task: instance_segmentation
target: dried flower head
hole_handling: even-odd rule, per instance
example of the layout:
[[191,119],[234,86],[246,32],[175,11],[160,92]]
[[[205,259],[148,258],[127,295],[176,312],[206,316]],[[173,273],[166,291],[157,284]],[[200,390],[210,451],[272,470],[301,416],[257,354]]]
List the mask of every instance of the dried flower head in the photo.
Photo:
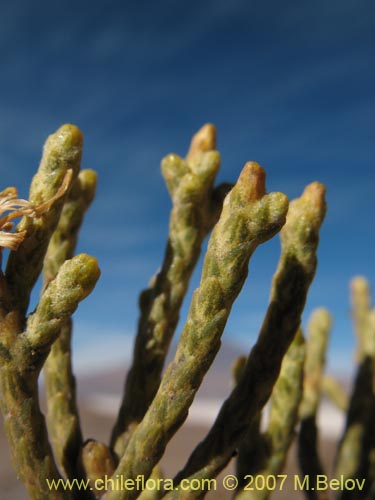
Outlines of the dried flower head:
[[26,200],[18,198],[18,193],[16,187],[8,187],[0,193],[0,215],[5,214],[0,219],[0,251],[4,248],[8,248],[16,251],[26,236],[26,230],[13,233],[10,232],[14,225],[13,220],[22,216],[33,217],[40,217],[43,213],[47,212],[56,200],[65,194],[71,182],[72,176],[72,170],[68,170],[60,187],[54,196],[48,200],[36,206]]

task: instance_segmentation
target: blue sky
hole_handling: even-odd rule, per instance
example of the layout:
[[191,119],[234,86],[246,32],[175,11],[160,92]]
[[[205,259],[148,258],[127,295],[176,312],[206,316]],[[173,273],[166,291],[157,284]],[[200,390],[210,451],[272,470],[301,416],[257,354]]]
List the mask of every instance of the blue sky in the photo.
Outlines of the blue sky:
[[[206,122],[213,122],[218,128],[218,148],[223,158],[219,180],[235,181],[246,160],[256,160],[267,170],[268,190],[283,191],[291,198],[299,195],[306,184],[317,179],[327,185],[328,212],[321,238],[318,271],[308,299],[306,313],[323,304],[333,312],[335,322],[328,359],[333,370],[347,371],[353,346],[348,301],[348,282],[353,275],[364,274],[374,283],[374,229],[375,41],[375,3],[371,0],[252,2],[245,0],[131,2],[127,1],[56,2],[17,0],[0,5],[0,168],[3,186],[15,185],[26,198],[27,187],[38,164],[44,139],[66,121],[79,125],[85,136],[83,167],[96,169],[100,177],[97,198],[88,215],[78,249],[97,256],[103,274],[93,295],[82,305],[76,316],[78,350],[83,354],[86,347],[110,354],[120,335],[126,352],[128,335],[133,335],[137,319],[137,295],[160,265],[166,239],[170,200],[160,173],[160,159],[171,151],[184,155],[192,134]],[[259,248],[251,264],[249,280],[234,308],[223,339],[252,345],[263,316],[268,299],[270,281],[279,257],[278,238]],[[193,277],[192,288],[198,285],[199,271]],[[117,347],[116,357],[124,355]]]

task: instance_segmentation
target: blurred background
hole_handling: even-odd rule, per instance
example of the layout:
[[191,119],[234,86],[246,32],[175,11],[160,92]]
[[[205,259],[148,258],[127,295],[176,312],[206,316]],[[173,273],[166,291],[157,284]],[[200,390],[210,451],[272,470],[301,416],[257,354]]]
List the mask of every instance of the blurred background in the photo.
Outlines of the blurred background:
[[[160,172],[160,159],[170,152],[185,155],[192,135],[207,121],[216,124],[222,163],[218,181],[235,181],[245,161],[256,160],[266,169],[268,191],[283,191],[291,198],[299,196],[307,183],[317,180],[327,185],[328,212],[321,235],[318,272],[310,292],[303,324],[314,307],[325,306],[333,313],[334,321],[328,359],[328,370],[344,378],[352,373],[354,341],[351,329],[348,290],[349,280],[360,273],[374,282],[374,215],[375,53],[375,4],[372,0],[260,1],[237,0],[179,1],[77,1],[17,0],[0,4],[0,167],[2,187],[16,185],[22,197],[27,197],[29,183],[37,167],[45,138],[66,121],[80,126],[85,138],[82,167],[95,169],[99,175],[98,195],[86,218],[78,248],[97,257],[103,274],[93,294],[81,305],[75,317],[74,364],[76,372],[90,375],[119,367],[120,375],[114,393],[121,387],[126,363],[130,359],[138,312],[137,297],[161,263],[168,231],[168,220],[171,203]],[[254,343],[268,302],[270,283],[279,255],[278,237],[259,248],[252,259],[249,279],[233,309],[223,339],[228,368],[236,352],[248,351]],[[189,292],[199,285],[200,269],[196,270]],[[185,301],[182,318],[186,315],[190,294]]]

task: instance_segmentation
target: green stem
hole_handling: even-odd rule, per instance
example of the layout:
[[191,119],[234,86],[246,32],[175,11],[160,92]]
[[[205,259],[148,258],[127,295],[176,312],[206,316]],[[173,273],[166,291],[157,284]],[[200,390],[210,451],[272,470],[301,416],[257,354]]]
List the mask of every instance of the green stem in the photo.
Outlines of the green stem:
[[[213,478],[224,468],[243,439],[253,418],[256,418],[269,398],[280,371],[282,360],[298,329],[308,290],[316,269],[316,254],[319,238],[319,230],[325,214],[325,187],[318,183],[313,183],[306,188],[301,198],[293,201],[290,205],[286,223],[281,232],[282,251],[278,268],[273,280],[270,303],[256,344],[250,354],[243,375],[229,397],[225,401],[213,426],[206,437],[193,452],[184,468],[175,479],[177,483],[186,478],[192,479]],[[180,490],[168,493],[165,498],[201,498],[205,492],[197,491],[184,492]]]
[[[47,423],[56,459],[60,468],[68,478],[76,477],[76,465],[80,449],[82,445],[82,435],[76,398],[76,387],[75,378],[72,370],[71,355],[72,322],[69,318],[62,326],[57,338],[45,363],[44,369],[47,403]],[[82,170],[73,184],[61,214],[58,225],[51,238],[44,262],[43,273],[45,287],[53,279],[65,261],[73,256],[79,232],[84,215],[94,196],[96,188],[96,173],[90,170]]]
[[305,491],[306,497],[312,500],[327,500],[329,497],[329,492],[320,490],[317,486],[317,476],[324,475],[324,471],[321,462],[318,451],[318,431],[316,423],[316,417],[321,396],[327,344],[332,321],[328,311],[322,308],[316,310],[312,313],[308,328],[308,338],[304,382],[304,393],[300,411],[301,417],[301,424],[298,439],[298,453],[301,470],[304,476],[309,476],[311,488]]
[[111,444],[119,456],[121,456],[134,428],[142,419],[159,387],[161,374],[170,343],[179,319],[179,312],[193,271],[199,257],[203,240],[218,218],[221,209],[220,188],[213,191],[213,183],[220,164],[219,154],[215,151],[216,131],[212,125],[206,125],[194,136],[186,161],[175,155],[169,155],[162,161],[162,171],[173,201],[173,207],[171,212],[168,242],[162,267],[149,289],[142,292],[140,299],[141,316],[139,321],[132,365],[127,378],[122,402],[117,420],[112,433]]
[[[174,360],[168,367],[158,391],[145,416],[133,433],[116,472],[127,478],[134,478],[141,473],[147,478],[161,457],[168,441],[185,420],[197,389],[220,347],[220,339],[233,303],[241,289],[247,275],[249,258],[259,244],[272,237],[284,223],[288,204],[286,196],[280,193],[265,194],[265,173],[258,164],[248,163],[243,170],[236,185],[225,199],[221,216],[212,233],[204,262],[200,287],[195,291],[189,313]],[[135,498],[137,491],[107,492],[106,500]]]
[[[27,236],[16,251],[10,252],[7,264],[6,277],[17,308],[21,315],[25,315],[27,310],[31,291],[42,269],[44,257],[48,246],[49,240],[58,222],[64,202],[63,196],[52,205],[48,211],[37,218],[24,217],[15,229],[19,232],[27,230]],[[64,125],[54,134],[49,137],[45,145],[43,155],[39,169],[32,182],[30,189],[30,202],[37,205],[47,201],[55,196],[69,170],[73,171],[73,179],[78,173],[81,158],[82,142],[82,135],[78,128],[72,125]]]
[[[336,476],[343,475],[344,478],[357,478],[365,481],[364,496],[371,488],[374,489],[375,475],[375,440],[374,436],[375,402],[375,309],[369,309],[367,316],[362,324],[366,326],[358,337],[359,349],[361,358],[350,400],[345,429],[339,445],[335,467]],[[354,500],[356,492],[345,491],[341,492],[341,500]]]
[[27,489],[30,499],[35,500],[49,500],[53,498],[57,500],[73,500],[73,493],[68,491],[51,491],[46,482],[54,480],[58,481],[61,477],[55,463],[49,442],[44,418],[40,410],[38,401],[37,372],[33,366],[26,367],[21,357],[21,364],[18,356],[2,364],[0,382],[0,399],[1,407],[4,417],[5,430],[12,450],[12,461],[17,474]]
[[236,496],[236,500],[268,500],[272,490],[267,489],[267,476],[277,477],[282,472],[287,456],[288,451],[295,435],[295,429],[298,419],[298,409],[302,397],[303,377],[303,369],[305,357],[305,343],[300,330],[295,337],[283,360],[279,377],[272,391],[269,421],[266,432],[260,435],[255,428],[255,440],[256,446],[251,446],[254,441],[253,434],[253,422],[259,420],[256,418],[252,420],[245,443],[241,445],[239,451],[237,476],[242,489],[247,482],[245,478],[248,474],[261,475],[265,478],[265,488],[259,490],[247,491],[243,490]]

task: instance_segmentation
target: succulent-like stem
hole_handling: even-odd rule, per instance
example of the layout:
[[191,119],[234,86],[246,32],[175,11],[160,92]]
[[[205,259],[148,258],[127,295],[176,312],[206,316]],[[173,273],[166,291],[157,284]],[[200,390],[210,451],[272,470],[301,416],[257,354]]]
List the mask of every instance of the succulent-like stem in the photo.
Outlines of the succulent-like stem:
[[29,316],[27,324],[27,341],[31,350],[47,351],[58,336],[61,327],[69,319],[76,309],[79,302],[85,298],[93,289],[99,277],[100,273],[96,259],[85,254],[80,254],[65,262],[61,267],[54,280],[49,283],[42,295],[39,303],[34,313]]
[[151,482],[151,487],[148,487],[146,482],[146,487],[141,493],[138,498],[138,500],[160,500],[162,492],[162,488],[155,487],[155,483],[156,485],[160,479],[160,484],[163,484],[163,474],[161,469],[159,465],[158,465],[153,468],[150,478],[154,482]]
[[[305,343],[300,330],[295,337],[283,360],[279,377],[272,391],[269,421],[266,432],[254,440],[258,445],[254,447],[253,435],[248,431],[246,440],[239,449],[237,475],[241,488],[248,482],[245,478],[248,474],[277,477],[281,472],[285,463],[289,448],[295,435],[295,429],[298,418],[298,409],[302,397],[303,377],[303,369],[305,357]],[[242,490],[236,495],[236,500],[265,500],[269,498],[271,492],[266,485],[263,489],[248,491]],[[249,429],[252,430],[253,424],[257,419],[253,419]]]
[[[298,329],[308,290],[314,275],[317,263],[316,254],[319,238],[319,230],[326,211],[324,186],[316,182],[308,186],[301,197],[290,203],[286,224],[280,232],[282,251],[277,271],[273,279],[270,303],[257,342],[251,352],[241,379],[223,405],[215,422],[207,436],[198,446],[192,454],[185,467],[176,477],[177,483],[185,478],[211,478],[216,476],[225,466],[245,435],[252,418],[256,418],[269,398],[280,371],[282,360]],[[174,491],[165,496],[169,498],[201,498],[202,492],[192,492]]]
[[63,263],[67,260],[73,257],[77,242],[79,231],[86,211],[90,205],[95,195],[97,181],[97,177],[95,172],[91,170],[81,170],[72,184],[70,191],[65,202],[56,228],[51,237],[44,261],[43,269],[44,287],[48,284],[50,280],[54,278]]
[[[75,310],[79,302],[90,293],[100,275],[95,259],[86,255],[79,255],[62,266],[55,279],[51,281],[43,293],[35,313],[29,316],[26,332],[21,333],[18,313],[10,313],[2,319],[1,378],[1,406],[4,416],[6,430],[11,446],[14,465],[19,476],[25,484],[31,499],[51,498],[51,493],[45,480],[58,479],[59,475],[48,440],[45,422],[39,408],[37,381],[40,370],[51,345],[58,334],[62,326]],[[56,493],[55,498],[71,498],[71,493]]]
[[359,362],[362,360],[366,350],[366,343],[369,336],[368,331],[369,326],[368,319],[371,306],[370,286],[368,281],[365,277],[357,276],[352,279],[350,284],[351,298],[351,306],[354,329],[357,339],[357,358]]
[[367,344],[369,353],[372,353],[372,374],[372,387],[373,399],[372,410],[373,414],[370,418],[370,428],[368,431],[367,435],[369,439],[368,448],[368,471],[367,475],[368,479],[367,492],[366,500],[373,500],[375,497],[375,438],[374,425],[371,429],[371,422],[375,422],[375,376],[375,309],[374,307],[370,310],[368,319],[369,323],[369,330],[372,333]]
[[242,490],[248,482],[248,475],[255,471],[259,472],[262,468],[262,465],[267,461],[268,451],[268,444],[265,439],[265,437],[261,430],[262,418],[262,412],[260,412],[252,418],[242,440],[237,452],[236,467],[236,475],[238,481],[235,498],[242,498],[244,493]]
[[[349,404],[345,429],[339,447],[336,459],[335,470],[336,475],[342,475],[346,478],[353,477],[365,480],[366,489],[371,489],[375,480],[375,440],[374,436],[375,406],[375,310],[370,308],[370,298],[368,282],[363,278],[354,278],[351,284],[353,314],[358,345],[357,350],[360,362]],[[354,493],[344,490],[341,495],[342,500],[354,500]]]
[[[336,477],[343,475],[344,478],[356,478],[359,480],[365,480],[365,487],[371,487],[371,480],[374,481],[374,476],[369,476],[375,472],[371,468],[374,464],[374,459],[373,455],[375,447],[374,442],[375,398],[373,390],[374,370],[374,365],[373,360],[369,357],[365,357],[359,366],[350,402],[344,434],[341,440],[336,461],[335,472]],[[355,500],[357,492],[343,491],[340,498],[343,500]]]
[[53,344],[43,369],[46,391],[46,400],[47,408],[46,417],[50,439],[54,452],[55,458],[62,473],[68,478],[77,477],[75,466],[83,441],[78,408],[76,400],[76,383],[71,364],[71,352],[72,320],[68,319],[61,327],[57,338]]
[[[18,225],[16,231],[20,232],[27,231],[27,236],[16,251],[12,251],[9,255],[6,272],[7,281],[13,296],[13,300],[21,315],[25,315],[28,307],[30,293],[42,269],[44,257],[48,246],[49,240],[57,224],[64,201],[64,197],[60,197],[42,217],[24,217]],[[49,200],[57,193],[68,171],[71,170],[75,179],[79,169],[82,147],[82,135],[78,128],[72,125],[64,125],[54,134],[49,137],[45,145],[43,155],[39,169],[32,182],[30,189],[30,202],[37,205]]]
[[304,393],[300,411],[301,417],[301,423],[298,442],[298,452],[300,465],[303,475],[309,476],[311,488],[304,491],[308,499],[315,500],[325,500],[329,498],[328,491],[318,489],[316,481],[318,476],[324,474],[318,451],[318,433],[316,421],[316,416],[322,391],[322,386],[325,363],[325,358],[329,334],[331,327],[331,317],[328,311],[322,308],[313,311],[308,327],[308,338],[304,382]]
[[[71,345],[72,323],[69,318],[62,326],[57,339],[53,344],[49,355],[44,366],[44,371],[47,401],[47,422],[56,460],[60,468],[68,478],[76,477],[75,466],[82,442],[82,436],[76,399],[75,379],[72,371],[71,356]],[[76,245],[79,230],[85,213],[94,196],[96,187],[96,173],[90,170],[85,170],[80,172],[71,189],[62,211],[58,225],[51,238],[44,262],[43,274],[45,287],[52,280],[65,261],[73,256]]]
[[5,430],[11,447],[13,464],[18,476],[24,484],[31,500],[46,500],[52,498],[59,500],[73,500],[73,492],[56,491],[52,493],[48,487],[46,480],[57,480],[61,477],[55,463],[49,442],[44,418],[40,410],[38,402],[37,375],[35,368],[31,366],[28,370],[26,366],[20,371],[19,361],[25,362],[13,353],[9,353],[11,358],[7,360],[1,358],[2,370],[0,381],[0,403],[4,418]]
[[173,202],[173,206],[170,218],[169,235],[163,264],[160,271],[154,279],[150,288],[142,292],[140,299],[141,316],[139,321],[132,366],[127,377],[124,395],[117,421],[112,434],[111,444],[121,457],[133,429],[143,417],[159,387],[161,374],[172,337],[179,319],[179,311],[189,283],[190,278],[199,256],[203,240],[218,218],[225,187],[213,190],[213,185],[220,163],[219,153],[215,151],[216,135],[215,127],[207,124],[194,137],[186,161],[174,154],[169,155],[162,161],[162,171]]
[[86,478],[90,486],[90,491],[81,492],[81,496],[85,498],[91,498],[91,491],[93,492],[96,498],[101,498],[105,492],[104,484],[106,479],[112,476],[117,464],[116,460],[113,454],[106,444],[90,439],[85,442],[80,451],[77,470],[79,475]]
[[234,385],[237,384],[241,377],[244,371],[246,364],[247,360],[247,356],[243,355],[240,355],[233,363],[231,368]]
[[333,377],[328,375],[324,375],[322,382],[322,386],[321,388],[324,395],[340,410],[346,412],[349,404],[348,397],[347,393],[339,381]]
[[[148,477],[162,455],[168,441],[185,420],[197,389],[211,364],[220,346],[220,339],[233,303],[241,289],[248,272],[249,258],[259,244],[273,237],[284,223],[288,204],[286,196],[280,193],[265,194],[265,173],[257,163],[248,163],[244,168],[237,183],[224,200],[221,216],[212,233],[204,261],[200,286],[194,293],[187,321],[183,330],[174,360],[167,369],[157,393],[142,421],[133,433],[116,472],[134,480],[138,473]],[[136,492],[107,492],[107,500],[134,498]]]
[[325,359],[332,319],[329,313],[326,309],[320,308],[313,311],[308,324],[308,337],[306,361],[305,365],[304,392],[303,400],[301,404],[301,418],[315,417],[317,412],[320,400],[325,366]]
[[[238,491],[245,486],[245,478],[255,463],[264,462],[266,453],[265,444],[261,430],[262,414],[260,411],[257,416],[252,418],[245,435],[238,450],[236,465],[236,473],[238,481],[237,491]],[[247,360],[247,356],[242,355],[236,359],[232,366],[232,373],[235,384],[238,384],[245,371]]]
[[[81,153],[82,133],[73,125],[64,125],[47,140],[39,169],[32,182],[29,201],[16,199],[17,192],[13,187],[1,193],[1,212],[11,209],[11,213],[1,218],[2,242],[7,244],[11,249],[5,274],[0,273],[0,292],[1,296],[0,319],[0,406],[4,416],[5,427],[11,447],[14,465],[18,475],[24,483],[32,499],[71,499],[75,493],[67,491],[51,492],[46,480],[61,479],[49,442],[44,418],[39,408],[38,389],[38,376],[52,344],[80,301],[90,293],[99,275],[99,270],[95,259],[86,255],[81,255],[63,265],[56,276],[43,291],[39,304],[34,313],[26,317],[30,293],[40,273],[50,238],[58,222],[66,196],[78,172]],[[10,228],[8,221],[20,215],[24,215],[11,241],[2,232]]]

